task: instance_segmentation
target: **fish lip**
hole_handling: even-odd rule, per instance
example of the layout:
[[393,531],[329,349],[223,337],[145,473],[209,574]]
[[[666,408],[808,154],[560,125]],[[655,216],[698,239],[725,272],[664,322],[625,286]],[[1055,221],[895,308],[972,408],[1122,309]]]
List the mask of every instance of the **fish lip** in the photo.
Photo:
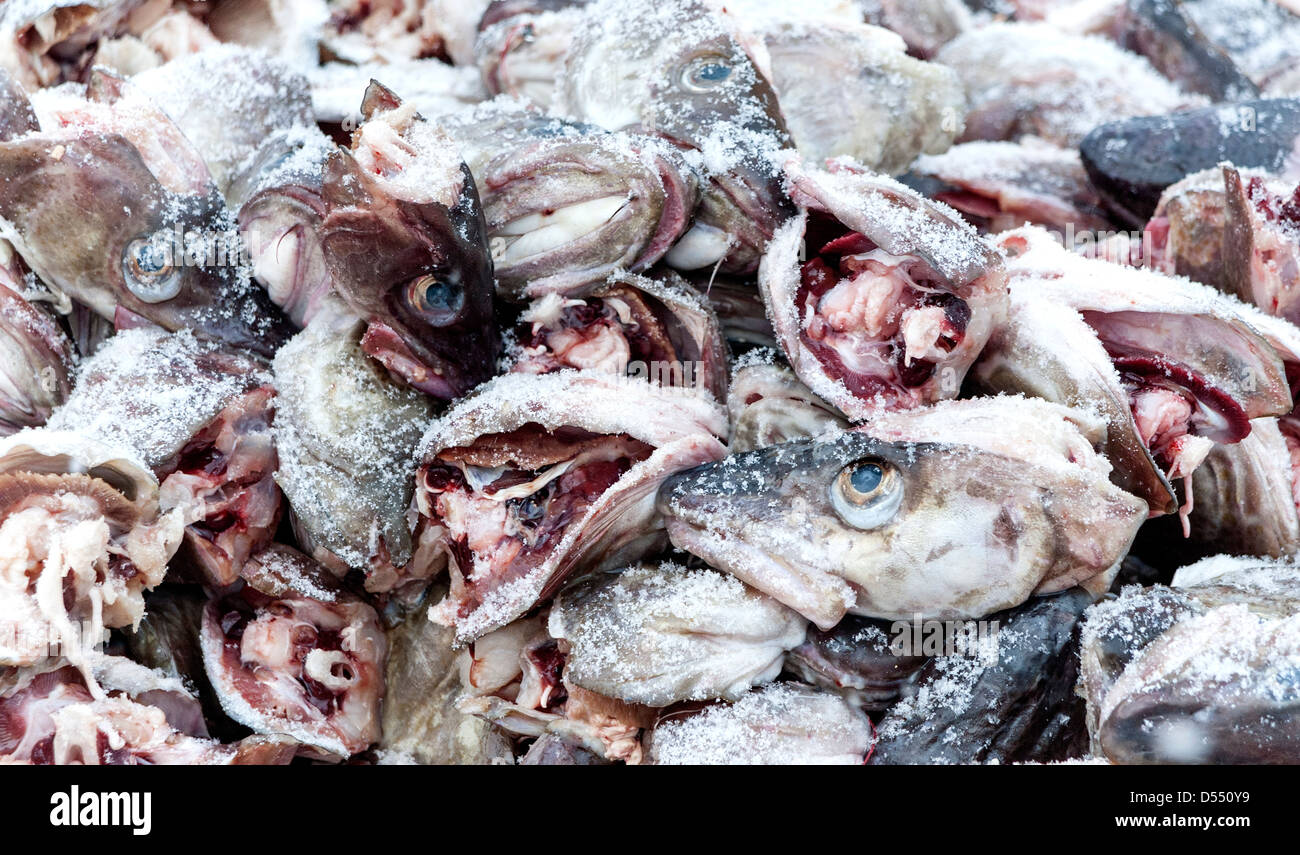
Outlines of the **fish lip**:
[[[714,529],[665,513],[665,527],[673,545],[688,552],[717,569],[741,579],[745,584],[762,591],[800,614],[824,631],[832,629],[856,603],[856,592],[846,580],[821,571],[813,565],[785,556],[778,556],[740,540],[732,540]],[[758,582],[764,576],[787,581],[780,592]],[[815,589],[807,584],[788,586],[789,580],[810,580],[822,582],[822,589]],[[744,568],[737,567],[734,560],[738,552],[743,558]]]

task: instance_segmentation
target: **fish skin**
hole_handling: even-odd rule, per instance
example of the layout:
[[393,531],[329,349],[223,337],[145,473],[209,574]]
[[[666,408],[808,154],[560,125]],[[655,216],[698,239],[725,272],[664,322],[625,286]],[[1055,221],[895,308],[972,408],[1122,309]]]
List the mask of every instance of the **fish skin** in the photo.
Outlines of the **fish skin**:
[[[1106,573],[1122,557],[1146,513],[1146,503],[1102,480],[1099,473],[1051,470],[961,443],[960,434],[950,442],[885,441],[869,435],[870,427],[790,442],[740,454],[672,476],[661,487],[658,501],[673,542],[800,612],[826,630],[848,613],[887,619],[911,618],[916,613],[940,619],[976,617],[1023,602],[1030,594],[1056,591]],[[860,531],[842,521],[831,505],[830,491],[836,475],[849,464],[866,459],[885,461],[896,469],[903,482],[903,499],[896,515],[872,531]],[[934,584],[939,573],[953,584]]]
[[1300,135],[1300,98],[1266,98],[1154,116],[1124,119],[1095,127],[1078,145],[1086,172],[1114,216],[1139,228],[1150,218],[1165,188],[1192,174],[1229,160],[1239,168],[1258,168],[1272,172],[1283,171],[1294,154]]
[[[491,376],[501,346],[493,309],[493,265],[486,245],[487,226],[469,167],[459,164],[455,186],[424,188],[434,196],[428,202],[398,198],[360,165],[351,151],[339,148],[326,161],[322,192],[326,213],[318,234],[336,293],[369,324],[362,347],[404,382],[442,401],[458,397]],[[370,121],[383,121],[381,113],[398,108],[399,99],[381,86],[371,84],[364,109]],[[437,305],[423,305],[410,294],[423,277],[435,277]],[[410,122],[423,122],[417,114]]]
[[[0,143],[0,215],[8,224],[6,236],[42,281],[94,309],[102,317],[122,323],[121,313],[142,318],[172,331],[188,326],[196,335],[247,348],[268,357],[289,332],[288,323],[260,290],[252,286],[236,264],[179,264],[176,235],[195,232],[206,238],[227,235],[225,205],[213,187],[206,195],[176,194],[165,189],[153,175],[135,147],[121,135],[86,133],[64,140],[32,135]],[[163,241],[171,263],[164,275],[162,299],[150,302],[138,296],[127,283],[136,283],[136,291],[155,287],[153,282],[141,283],[128,272],[144,238]]]
[[998,658],[992,663],[981,662],[968,672],[959,665],[950,673],[943,662],[975,655],[974,651],[933,659],[917,676],[911,689],[921,698],[931,684],[959,684],[970,693],[967,703],[902,704],[888,712],[880,722],[872,764],[1053,762],[1083,755],[1087,744],[1084,703],[1073,691],[1078,673],[1077,626],[1094,596],[1077,587],[1054,596],[1034,599],[1015,609],[988,617],[998,625],[989,638]]
[[1162,73],[1188,90],[1210,96],[1215,102],[1236,101],[1259,97],[1260,89],[1234,62],[1231,56],[1207,37],[1187,14],[1179,0],[1128,0],[1121,18],[1125,25],[1124,44],[1146,57]]

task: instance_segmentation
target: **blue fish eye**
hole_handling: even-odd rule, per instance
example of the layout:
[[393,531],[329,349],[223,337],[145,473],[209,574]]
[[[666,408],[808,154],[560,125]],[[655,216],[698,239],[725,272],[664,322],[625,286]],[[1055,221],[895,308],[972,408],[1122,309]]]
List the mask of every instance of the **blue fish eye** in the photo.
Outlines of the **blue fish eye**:
[[869,531],[892,522],[902,504],[904,492],[903,479],[897,468],[886,461],[874,460],[860,460],[844,466],[830,484],[829,495],[832,508],[844,523],[860,530]]
[[861,493],[867,494],[872,492],[878,488],[884,476],[884,472],[878,464],[872,463],[867,463],[859,466],[852,471],[850,481],[854,489]]
[[697,90],[704,90],[713,88],[729,79],[733,70],[731,64],[724,59],[718,58],[699,58],[690,64],[683,75],[683,83],[689,88]]
[[725,80],[731,74],[731,69],[727,66],[720,63],[710,63],[702,66],[696,71],[696,76],[699,80],[715,82]]
[[169,265],[165,257],[165,253],[158,247],[151,245],[145,245],[136,252],[135,264],[139,272],[147,274],[156,274],[165,271]]
[[445,277],[432,274],[425,274],[414,279],[408,287],[408,299],[412,307],[432,323],[445,323],[453,320],[463,306],[465,296],[455,277]]

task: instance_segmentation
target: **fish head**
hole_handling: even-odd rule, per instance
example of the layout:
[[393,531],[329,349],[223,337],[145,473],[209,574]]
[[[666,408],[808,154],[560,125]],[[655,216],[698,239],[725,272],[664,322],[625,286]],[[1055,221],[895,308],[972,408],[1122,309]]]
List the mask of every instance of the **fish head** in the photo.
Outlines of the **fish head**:
[[723,272],[747,273],[755,270],[764,244],[778,224],[792,212],[771,153],[793,145],[778,108],[775,91],[722,17],[697,0],[681,0],[652,7],[615,1],[596,4],[576,30],[556,98],[564,108],[575,116],[613,130],[636,130],[666,138],[683,149],[700,153],[701,169],[706,179],[695,225],[667,257],[670,264],[681,269],[696,269],[721,263]]
[[34,134],[0,144],[0,217],[7,221],[7,235],[27,263],[46,283],[82,301],[102,316],[130,326],[137,316],[172,330],[188,326],[201,336],[233,343],[268,356],[283,330],[280,317],[257,308],[240,262],[240,246],[228,226],[228,212],[215,188],[204,195],[172,192],[157,180],[131,142],[119,134],[88,133],[60,141]]
[[459,145],[475,178],[485,215],[499,295],[512,301],[551,292],[578,293],[621,269],[640,271],[656,263],[688,227],[699,199],[698,175],[676,148],[658,137],[608,132],[589,125],[552,118],[509,99],[497,99],[464,116],[445,119],[443,124]]
[[1147,511],[1143,502],[1102,482],[958,442],[883,441],[858,430],[826,434],[747,452],[670,477],[657,498],[673,542],[796,609],[825,630],[849,612],[895,620],[919,613],[938,618],[976,617],[1103,572],[1120,557]]
[[326,161],[322,192],[326,213],[320,228],[322,249],[336,291],[369,325],[362,347],[397,376],[432,396],[448,400],[467,391],[492,373],[498,342],[492,309],[493,269],[486,243],[486,226],[473,179],[448,138],[410,112],[400,116],[401,108],[378,113],[358,130],[353,150],[336,149]]

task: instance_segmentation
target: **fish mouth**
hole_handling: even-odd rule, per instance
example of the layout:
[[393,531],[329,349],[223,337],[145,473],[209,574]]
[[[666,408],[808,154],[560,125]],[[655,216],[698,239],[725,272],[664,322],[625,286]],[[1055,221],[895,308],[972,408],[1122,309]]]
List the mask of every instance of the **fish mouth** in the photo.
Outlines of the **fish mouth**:
[[779,584],[779,600],[811,621],[821,630],[832,629],[856,602],[856,592],[848,582],[819,570],[814,565],[785,556],[778,556],[736,539],[729,538],[726,532],[698,525],[671,514],[660,506],[666,517],[666,529],[673,545],[738,578],[750,586],[774,595],[773,582]]
[[775,174],[759,168],[745,167],[733,173],[715,175],[710,178],[691,226],[668,252],[664,260],[679,270],[695,270],[716,266],[719,271],[731,274],[749,274],[756,271],[767,243],[772,237],[778,225],[794,213],[793,205],[781,190]]
[[481,182],[485,218],[489,224],[488,243],[499,287],[509,298],[536,296],[552,291],[570,293],[605,278],[616,269],[643,270],[658,261],[686,227],[697,198],[697,186],[668,160],[651,152],[635,159],[620,151],[587,143],[548,143],[509,158],[500,168],[489,169]]
[[612,224],[630,204],[629,197],[622,195],[607,195],[586,200],[551,210],[535,211],[517,218],[496,229],[490,239],[490,246],[495,265],[506,268],[520,264],[566,245],[596,235]]
[[892,255],[861,234],[831,221],[810,220],[807,238],[821,249],[800,267],[800,281],[795,297],[801,343],[819,360],[830,379],[842,381],[851,393],[863,399],[880,398],[904,404],[916,401],[941,365],[962,346],[972,314],[971,305],[935,278],[918,257]]

